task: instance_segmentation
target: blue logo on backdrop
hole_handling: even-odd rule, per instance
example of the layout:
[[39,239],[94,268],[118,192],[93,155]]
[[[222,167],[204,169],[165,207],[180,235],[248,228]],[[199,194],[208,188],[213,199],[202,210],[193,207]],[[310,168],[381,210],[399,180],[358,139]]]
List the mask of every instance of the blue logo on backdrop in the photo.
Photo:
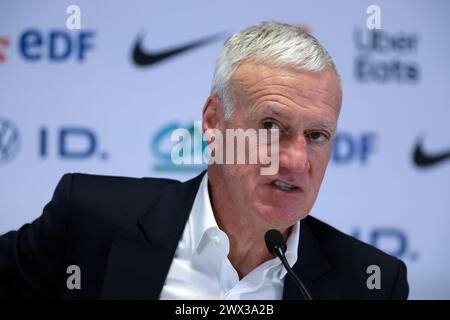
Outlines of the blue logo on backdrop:
[[333,150],[331,160],[332,163],[336,165],[346,165],[354,163],[358,163],[362,165],[367,165],[371,156],[376,150],[377,135],[373,132],[364,132],[357,135],[346,132],[337,132],[334,141]]
[[28,61],[38,61],[47,60],[53,62],[65,62],[71,58],[79,62],[83,62],[86,60],[87,52],[94,48],[94,40],[96,35],[94,31],[79,31],[75,32],[67,30],[53,30],[46,32],[41,31],[37,29],[27,29],[19,36],[18,49],[21,56]]
[[[195,132],[193,123],[182,127],[179,123],[174,122],[166,125],[159,130],[154,136],[150,143],[150,152],[156,157],[158,162],[150,168],[156,171],[160,171],[171,172],[175,171],[180,172],[199,172],[206,169],[207,165],[198,165],[194,164],[190,165],[176,165],[172,163],[171,156],[171,151],[173,147],[177,142],[175,141],[171,141],[171,135],[174,130],[181,128],[187,129],[193,137],[199,141],[202,141],[201,149],[203,151],[207,146],[206,142],[202,140],[202,135]],[[194,153],[194,143],[191,149],[191,157]],[[183,156],[181,151],[181,156]]]
[[14,123],[7,119],[0,117],[0,165],[7,163],[13,160],[17,154],[19,149],[20,143],[20,137],[19,132],[17,128]]
[[411,249],[409,239],[406,231],[397,227],[373,227],[365,233],[362,232],[361,228],[354,228],[350,234],[354,237],[366,242],[389,254],[401,259],[407,259],[411,261],[415,261],[418,259],[419,255],[417,251]]
[[418,62],[407,58],[417,54],[419,43],[419,36],[415,33],[393,33],[382,30],[371,30],[355,28],[354,33],[354,42],[355,48],[359,51],[359,55],[355,59],[354,70],[356,79],[363,83],[397,83],[416,84],[420,79],[420,68]]
[[99,150],[97,134],[91,129],[83,127],[62,127],[57,130],[50,132],[49,128],[44,127],[39,130],[39,156],[44,159],[48,157],[52,151],[50,150],[52,145],[54,147],[53,152],[54,155],[61,159],[68,160],[85,160],[92,159],[96,157],[102,160],[108,160],[108,153],[104,151]]

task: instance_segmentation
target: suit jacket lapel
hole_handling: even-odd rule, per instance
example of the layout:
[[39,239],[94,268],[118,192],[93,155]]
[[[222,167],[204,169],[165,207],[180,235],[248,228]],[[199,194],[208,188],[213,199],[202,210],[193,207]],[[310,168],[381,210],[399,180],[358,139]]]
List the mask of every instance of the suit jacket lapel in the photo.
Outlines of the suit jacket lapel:
[[[292,267],[293,271],[298,275],[312,295],[313,299],[342,299],[341,285],[326,277],[326,275],[331,269],[327,259],[323,253],[318,241],[313,231],[308,222],[311,218],[307,217],[301,221],[300,238],[297,263]],[[288,275],[286,275],[283,296],[283,300],[304,300],[303,296],[298,288]]]
[[203,176],[204,172],[195,178],[182,184],[176,183],[167,185],[162,192],[156,203],[139,219],[138,223],[148,241],[140,240],[120,232],[116,234],[109,255],[102,291],[102,299],[158,299],[168,272],[179,241],[190,213],[196,194]]

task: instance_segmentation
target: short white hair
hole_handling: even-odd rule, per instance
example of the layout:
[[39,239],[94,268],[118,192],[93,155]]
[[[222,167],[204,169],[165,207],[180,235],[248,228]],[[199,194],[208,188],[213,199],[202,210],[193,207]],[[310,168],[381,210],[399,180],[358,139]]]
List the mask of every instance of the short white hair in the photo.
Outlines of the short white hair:
[[212,83],[211,94],[215,94],[220,98],[224,108],[224,116],[225,120],[230,120],[233,111],[233,107],[230,96],[230,79],[240,64],[246,61],[265,62],[275,66],[290,66],[302,71],[308,71],[315,72],[323,70],[325,67],[329,67],[334,71],[340,82],[340,78],[332,59],[322,44],[314,37],[305,31],[299,26],[270,21],[257,25],[236,33],[228,38],[220,52],[217,60]]

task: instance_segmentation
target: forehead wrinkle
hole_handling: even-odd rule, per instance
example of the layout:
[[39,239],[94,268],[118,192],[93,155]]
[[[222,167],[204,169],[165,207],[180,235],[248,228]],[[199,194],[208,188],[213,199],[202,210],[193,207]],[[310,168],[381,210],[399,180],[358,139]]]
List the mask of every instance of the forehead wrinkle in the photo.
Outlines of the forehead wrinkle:
[[[320,89],[305,89],[303,85],[299,89],[299,85],[294,86],[285,84],[282,85],[278,84],[272,84],[269,86],[261,87],[254,90],[241,86],[237,86],[237,89],[246,96],[247,99],[254,100],[256,105],[258,100],[267,96],[277,96],[282,97],[288,100],[292,103],[301,107],[303,103],[306,107],[311,105],[310,99],[315,104],[324,105],[332,109],[339,109],[339,105],[335,108],[332,99],[339,104],[339,96],[330,92],[329,90]],[[288,88],[292,90],[292,94],[282,93]],[[281,89],[274,92],[271,91],[274,89]],[[267,94],[264,92],[268,91]]]
[[[295,81],[298,80],[298,76],[289,74],[272,74],[272,68],[268,69],[259,70],[255,73],[256,72],[244,72],[246,68],[251,67],[246,65],[242,66],[242,64],[235,72],[230,80],[230,87],[232,91],[239,91],[246,94],[249,97],[263,90],[268,89],[275,87],[279,87],[285,90],[288,88],[297,91],[297,86],[293,84],[293,81],[289,81],[290,78]],[[269,80],[274,81],[266,85],[263,83]]]
[[341,90],[335,91],[334,84],[330,84],[328,76],[317,81],[316,77],[312,78],[313,86],[308,82],[308,78],[299,78],[298,74],[284,73],[273,74],[273,68],[261,68],[257,65],[257,71],[253,70],[252,65],[245,65],[240,66],[233,75],[231,83],[231,99],[241,107],[247,105],[247,112],[243,111],[248,114],[254,108],[271,100],[278,104],[291,108],[295,111],[296,108],[307,109],[330,109],[336,117],[336,121],[339,114],[341,101]]
[[276,76],[272,75],[269,75],[252,83],[251,79],[236,79],[235,82],[237,84],[230,86],[234,89],[237,89],[244,92],[249,96],[254,95],[260,92],[265,90],[269,90],[275,88],[279,88],[283,90],[289,89],[295,92],[299,90],[298,85],[294,85],[292,82],[286,81],[278,81],[266,84],[261,84],[266,80],[277,78],[291,78],[295,80],[299,80],[293,76],[285,75],[281,76],[281,75]]
[[288,115],[289,111],[285,111],[280,108],[275,107],[272,105],[268,105],[267,107],[263,108],[257,108],[254,112],[250,112],[259,115],[269,114],[272,115],[283,118],[288,119],[290,119],[293,118]]
[[[299,76],[305,75],[307,76],[312,75],[313,77],[316,72],[308,72],[296,70],[292,70],[286,67],[277,68],[282,72],[278,73],[274,73],[274,67],[269,65],[247,62],[238,67],[238,68],[232,76],[230,80],[231,87],[233,87],[233,81],[241,85],[236,85],[236,89],[240,89],[249,93],[253,93],[253,87],[260,85],[264,87],[278,87],[289,88],[295,91],[301,91],[305,92],[304,96],[307,97],[321,96],[325,95],[331,98],[338,98],[342,95],[340,86],[338,86],[338,92],[333,94],[333,89],[328,86],[324,87],[324,81],[327,82],[329,76],[324,79],[319,80],[311,79],[316,82],[316,88],[310,88],[306,89],[307,85],[308,79],[303,79],[303,81],[299,81]],[[256,67],[258,71],[247,72],[245,70],[253,67]],[[274,80],[275,83],[270,83],[266,86],[263,83],[268,80]],[[318,73],[324,73],[327,70],[323,70]],[[260,91],[257,88],[254,92]],[[310,94],[307,93],[309,90]]]

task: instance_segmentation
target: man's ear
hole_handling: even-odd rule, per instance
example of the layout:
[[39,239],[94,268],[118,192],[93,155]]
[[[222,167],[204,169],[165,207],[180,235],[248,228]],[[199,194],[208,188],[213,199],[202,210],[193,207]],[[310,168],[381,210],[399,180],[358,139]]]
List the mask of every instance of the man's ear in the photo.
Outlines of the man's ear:
[[203,114],[202,129],[204,133],[208,129],[216,129],[223,130],[224,126],[224,110],[223,105],[219,97],[215,94],[209,96],[203,108]]

